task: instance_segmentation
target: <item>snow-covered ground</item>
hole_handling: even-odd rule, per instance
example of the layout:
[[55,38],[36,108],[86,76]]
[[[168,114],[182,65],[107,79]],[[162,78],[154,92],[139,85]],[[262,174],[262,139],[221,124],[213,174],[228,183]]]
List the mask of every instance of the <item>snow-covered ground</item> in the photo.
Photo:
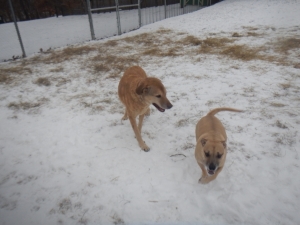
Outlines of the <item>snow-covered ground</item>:
[[[34,55],[24,60],[0,64],[0,225],[23,224],[221,224],[300,224],[300,191],[299,133],[300,127],[300,68],[299,59],[300,25],[300,1],[290,0],[284,1],[254,0],[250,1],[226,0],[211,7],[189,14],[161,21],[123,35]],[[140,151],[129,121],[121,122],[124,108],[117,97],[117,86],[123,70],[130,65],[141,65],[149,75],[161,79],[167,90],[167,95],[174,107],[161,114],[153,107],[150,115],[144,122],[142,136],[151,150],[147,153]],[[194,133],[196,122],[211,109],[223,106],[245,109],[244,113],[222,112],[216,115],[224,124],[228,137],[228,152],[225,167],[216,180],[206,185],[197,184],[202,172],[194,159],[195,137]],[[78,27],[67,26],[67,32],[72,33]],[[61,18],[61,22],[71,23],[68,18]],[[49,33],[47,39],[52,40],[56,38]],[[33,22],[43,24],[43,20]]]

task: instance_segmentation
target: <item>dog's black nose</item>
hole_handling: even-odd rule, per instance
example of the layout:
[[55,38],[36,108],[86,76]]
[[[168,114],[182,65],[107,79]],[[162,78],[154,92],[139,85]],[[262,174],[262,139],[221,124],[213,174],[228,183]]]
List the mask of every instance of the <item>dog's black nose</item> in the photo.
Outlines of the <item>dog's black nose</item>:
[[216,168],[216,167],[212,162],[209,166],[209,170],[215,170]]
[[171,109],[173,106],[170,102],[167,106],[168,109]]

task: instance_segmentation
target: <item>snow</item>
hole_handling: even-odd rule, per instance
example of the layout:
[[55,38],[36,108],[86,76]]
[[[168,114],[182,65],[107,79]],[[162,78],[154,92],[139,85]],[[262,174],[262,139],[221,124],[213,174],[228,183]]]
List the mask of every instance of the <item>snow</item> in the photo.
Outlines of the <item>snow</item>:
[[[120,122],[124,108],[118,99],[117,90],[119,78],[108,78],[119,71],[115,70],[106,72],[93,73],[90,62],[99,52],[90,52],[56,63],[41,63],[37,59],[45,59],[49,54],[35,54],[28,59],[0,64],[0,77],[4,70],[20,66],[24,71],[20,74],[9,74],[16,82],[6,84],[0,82],[0,224],[193,224],[300,224],[300,190],[299,133],[300,125],[299,112],[300,70],[295,65],[299,63],[299,50],[291,50],[284,56],[288,62],[283,64],[265,60],[244,61],[217,54],[191,54],[198,46],[184,46],[185,55],[173,57],[139,56],[138,64],[144,68],[148,75],[161,79],[167,90],[167,95],[174,107],[161,114],[152,106],[151,115],[144,120],[142,137],[151,149],[147,154],[140,150],[129,121]],[[137,54],[142,47],[123,40],[145,33],[155,34],[164,28],[172,30],[158,35],[155,41],[161,49],[172,47],[172,42],[162,45],[164,40],[181,40],[190,34],[202,39],[209,37],[222,37],[231,38],[234,32],[244,35],[235,42],[254,48],[258,46],[270,46],[273,42],[287,38],[299,38],[300,4],[296,0],[280,1],[247,1],[227,0],[193,13],[164,20],[125,34],[107,39],[82,43],[74,47],[86,46],[100,48],[117,57],[121,56],[128,57],[134,50]],[[216,179],[207,185],[198,184],[201,171],[194,158],[195,138],[194,132],[197,121],[211,109],[222,106],[244,109],[245,113],[221,112],[216,115],[225,126],[228,138],[228,153],[224,169]],[[25,26],[29,34],[39,32],[45,34],[50,46],[55,46],[56,33],[47,32],[47,24],[54,20],[59,24],[64,23],[68,33],[76,34],[77,30],[87,26],[79,23],[75,26],[71,17],[31,21]],[[24,102],[41,103],[35,107],[16,108],[11,105]],[[37,86],[36,79],[47,77],[52,83],[48,86]],[[274,56],[283,57],[272,48],[266,52]],[[105,45],[109,40],[120,43],[115,47]],[[35,39],[35,46],[42,46],[43,40]],[[35,47],[31,45],[29,52],[36,52]],[[244,34],[254,31],[258,36]],[[59,48],[54,51],[59,53],[65,48]]]

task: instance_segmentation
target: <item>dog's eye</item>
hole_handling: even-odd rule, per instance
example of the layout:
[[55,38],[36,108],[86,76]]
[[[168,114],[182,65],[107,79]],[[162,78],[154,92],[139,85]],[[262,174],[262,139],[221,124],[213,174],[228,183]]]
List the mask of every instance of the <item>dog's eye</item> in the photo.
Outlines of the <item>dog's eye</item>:
[[209,152],[205,152],[205,156],[208,157],[210,156]]
[[217,158],[219,159],[223,156],[221,154],[217,154]]
[[161,95],[158,95],[155,97],[160,98],[161,98]]

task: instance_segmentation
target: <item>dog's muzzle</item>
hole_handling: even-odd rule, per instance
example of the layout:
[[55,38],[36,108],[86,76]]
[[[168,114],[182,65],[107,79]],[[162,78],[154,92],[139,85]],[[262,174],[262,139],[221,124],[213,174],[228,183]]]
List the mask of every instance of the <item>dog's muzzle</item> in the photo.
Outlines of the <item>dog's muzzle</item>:
[[216,166],[212,163],[208,166],[207,171],[209,175],[213,175],[214,174],[216,170]]

